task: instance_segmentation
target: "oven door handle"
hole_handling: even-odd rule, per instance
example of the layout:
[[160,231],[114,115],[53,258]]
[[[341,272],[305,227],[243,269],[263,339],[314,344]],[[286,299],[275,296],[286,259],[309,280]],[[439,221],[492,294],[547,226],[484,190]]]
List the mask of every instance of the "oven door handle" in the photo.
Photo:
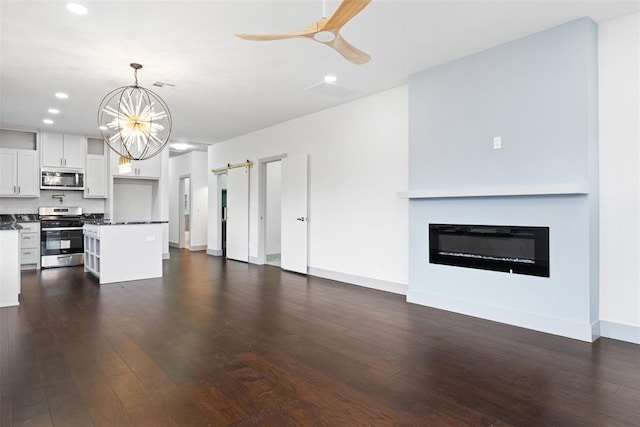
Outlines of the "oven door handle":
[[83,230],[83,227],[63,227],[45,228],[47,227],[40,229],[44,232],[45,231],[62,231],[79,230]]

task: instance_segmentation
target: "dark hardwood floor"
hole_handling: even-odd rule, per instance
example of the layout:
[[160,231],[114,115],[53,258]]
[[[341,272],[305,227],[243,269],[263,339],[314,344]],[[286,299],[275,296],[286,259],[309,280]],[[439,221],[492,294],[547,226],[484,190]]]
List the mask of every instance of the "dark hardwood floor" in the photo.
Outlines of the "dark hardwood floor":
[[410,426],[549,426],[640,426],[640,346],[606,339],[589,344],[406,303],[404,297],[327,280],[288,273],[271,266],[255,266],[172,249],[171,260],[165,261],[164,278],[100,286],[79,267],[22,273],[22,305],[0,309],[0,426],[176,425],[181,426],[365,426],[405,425]]

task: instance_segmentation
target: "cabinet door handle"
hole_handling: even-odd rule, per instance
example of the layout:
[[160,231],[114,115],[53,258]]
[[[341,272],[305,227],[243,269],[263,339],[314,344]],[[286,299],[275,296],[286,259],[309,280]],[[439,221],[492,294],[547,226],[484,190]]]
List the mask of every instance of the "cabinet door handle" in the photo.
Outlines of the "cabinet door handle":
[[19,185],[18,187],[18,194],[22,193],[21,192],[21,189]]
[[14,188],[14,189],[13,193],[16,194],[17,194],[17,186],[12,187]]
[[90,193],[90,189],[91,188],[87,187],[87,192],[88,196]]

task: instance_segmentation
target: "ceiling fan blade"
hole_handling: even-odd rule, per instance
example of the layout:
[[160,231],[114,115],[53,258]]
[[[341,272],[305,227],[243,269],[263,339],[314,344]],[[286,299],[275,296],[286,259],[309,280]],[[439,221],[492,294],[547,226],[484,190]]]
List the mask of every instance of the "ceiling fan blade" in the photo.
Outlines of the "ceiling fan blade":
[[344,0],[338,7],[332,16],[322,23],[322,30],[326,31],[340,28],[344,25],[368,5],[372,0]]
[[319,31],[318,28],[322,21],[317,22],[313,23],[306,27],[296,31],[290,33],[280,34],[254,34],[240,33],[234,34],[238,37],[246,40],[259,41],[279,40],[284,39],[299,37],[313,37],[313,33],[314,34]]
[[349,43],[338,33],[334,41],[327,43],[325,43],[334,49],[344,57],[351,62],[357,64],[364,64],[368,62],[371,58],[368,54],[355,47]]
[[238,33],[234,36],[247,40],[258,41],[263,41],[278,40],[299,37],[302,35],[294,33],[282,34],[252,34]]

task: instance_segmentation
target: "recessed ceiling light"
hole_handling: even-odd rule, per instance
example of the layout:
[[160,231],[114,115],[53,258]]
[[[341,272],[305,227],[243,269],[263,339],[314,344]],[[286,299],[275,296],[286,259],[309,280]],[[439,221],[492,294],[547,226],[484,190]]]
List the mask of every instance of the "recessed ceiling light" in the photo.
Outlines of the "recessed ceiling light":
[[59,110],[54,108],[50,108],[49,110],[48,108],[48,112],[51,114],[59,114],[60,111]]
[[49,119],[43,119],[43,123],[48,124],[53,124],[54,122],[53,120]]
[[55,96],[60,99],[68,99],[69,95],[65,93],[61,92],[57,92],[56,94],[55,92]]
[[335,83],[337,81],[337,77],[334,75],[327,75],[324,77],[324,81],[327,83]]
[[99,126],[99,129],[102,130],[106,130],[109,129],[105,126]]
[[176,150],[181,151],[185,150],[191,147],[189,146],[191,145],[184,143],[173,143],[175,144],[171,144],[170,147]]
[[84,6],[80,4],[76,3],[67,3],[66,7],[68,8],[66,9],[72,13],[79,15],[85,15],[88,13],[88,9]]

